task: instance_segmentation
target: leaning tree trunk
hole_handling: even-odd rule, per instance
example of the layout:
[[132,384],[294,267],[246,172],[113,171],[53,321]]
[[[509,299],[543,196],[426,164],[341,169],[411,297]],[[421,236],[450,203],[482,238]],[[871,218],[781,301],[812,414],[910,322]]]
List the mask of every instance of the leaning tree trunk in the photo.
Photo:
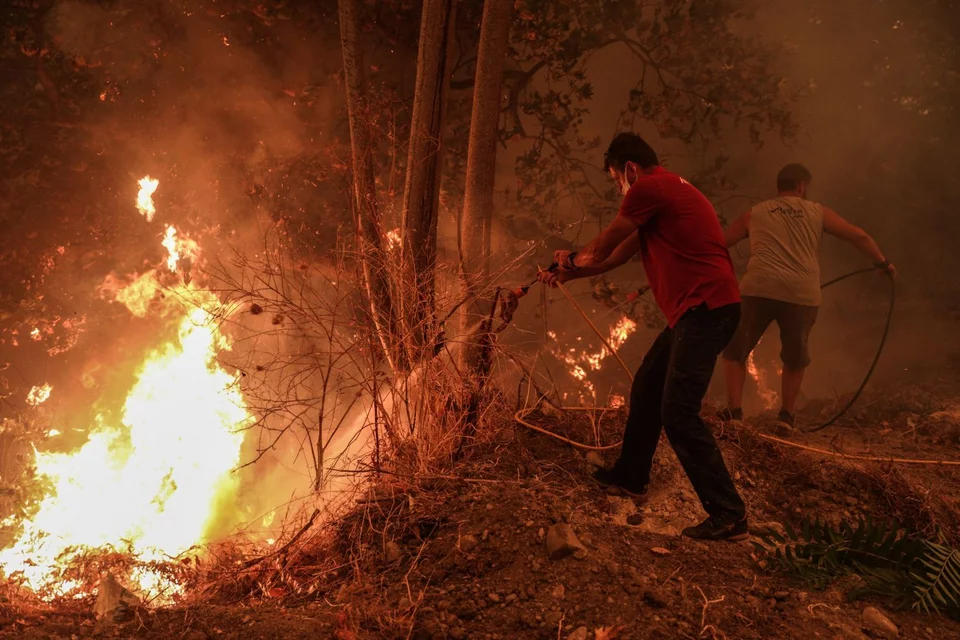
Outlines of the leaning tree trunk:
[[442,141],[453,58],[453,44],[455,37],[456,0],[425,0],[422,10],[418,60],[403,203],[403,237],[402,258],[403,272],[414,285],[413,290],[403,292],[405,336],[414,342],[410,346],[422,347],[435,338],[434,316],[435,304],[435,266],[440,185],[443,151]]
[[340,30],[351,144],[355,218],[357,226],[357,246],[370,313],[385,357],[393,370],[397,370],[399,363],[392,345],[391,336],[395,335],[395,318],[389,291],[389,282],[384,269],[382,245],[382,232],[376,194],[374,166],[371,155],[373,150],[361,87],[361,65],[357,50],[358,32],[355,14],[355,0],[339,0]]
[[491,228],[496,157],[496,148],[501,107],[501,85],[511,23],[513,0],[485,0],[476,68],[470,134],[467,158],[464,206],[461,223],[461,263],[463,286],[470,301],[463,307],[461,332],[466,338],[463,361],[467,369],[482,377],[487,372],[478,370],[487,360],[481,351],[489,347],[489,319],[493,299],[488,288],[490,274]]

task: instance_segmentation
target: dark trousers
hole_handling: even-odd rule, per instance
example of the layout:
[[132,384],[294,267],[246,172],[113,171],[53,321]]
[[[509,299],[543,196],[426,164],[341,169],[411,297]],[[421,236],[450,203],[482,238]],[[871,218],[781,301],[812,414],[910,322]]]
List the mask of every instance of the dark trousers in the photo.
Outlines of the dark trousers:
[[713,373],[717,358],[737,329],[741,305],[735,304],[710,310],[704,304],[686,313],[673,328],[666,328],[658,337],[645,356],[633,382],[630,404],[621,453],[615,467],[617,474],[632,486],[645,486],[649,483],[652,461],[663,429],[708,515],[742,519],[745,515],[745,506],[734,485],[712,433],[700,418],[701,405]]

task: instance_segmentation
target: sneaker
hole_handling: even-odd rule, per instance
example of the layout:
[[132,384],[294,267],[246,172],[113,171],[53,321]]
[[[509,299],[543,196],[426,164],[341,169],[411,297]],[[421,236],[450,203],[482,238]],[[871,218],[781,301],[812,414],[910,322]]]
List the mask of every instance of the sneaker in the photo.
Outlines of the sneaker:
[[686,528],[681,532],[685,536],[696,540],[717,541],[738,541],[745,540],[748,536],[748,527],[746,518],[737,521],[727,517],[717,517],[711,516],[698,525]]
[[778,415],[776,426],[788,432],[794,431],[796,422],[795,415],[785,410],[781,410]]
[[716,418],[722,422],[738,425],[742,425],[743,415],[742,408],[725,408],[715,414]]
[[632,498],[635,504],[642,504],[646,502],[647,498],[647,492],[646,487],[631,484],[623,481],[619,474],[613,469],[600,468],[592,474],[593,480],[610,495],[617,495]]

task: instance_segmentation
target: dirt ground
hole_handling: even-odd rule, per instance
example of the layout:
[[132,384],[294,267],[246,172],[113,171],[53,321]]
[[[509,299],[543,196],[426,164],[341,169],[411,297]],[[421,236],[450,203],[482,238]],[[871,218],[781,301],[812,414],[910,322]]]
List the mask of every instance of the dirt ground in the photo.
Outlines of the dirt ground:
[[[276,638],[559,639],[790,638],[885,638],[863,620],[864,607],[877,607],[895,624],[900,638],[960,638],[960,621],[893,609],[884,600],[848,601],[850,578],[819,591],[758,568],[751,543],[705,543],[679,538],[679,529],[702,519],[701,507],[664,440],[657,456],[650,502],[638,510],[631,501],[606,495],[589,482],[590,466],[582,452],[516,425],[506,412],[504,419],[470,447],[455,476],[386,479],[343,520],[324,529],[327,542],[299,561],[300,568],[257,575],[256,589],[236,588],[236,593],[274,594],[242,597],[225,588],[202,602],[143,612],[126,622],[96,622],[92,603],[79,601],[46,612],[11,601],[0,603],[0,638],[182,638],[190,640]],[[894,518],[926,536],[940,535],[955,545],[960,537],[960,473],[954,467],[857,462],[814,454],[764,441],[755,433],[771,431],[770,416],[753,416],[743,428],[714,427],[729,466],[746,498],[753,530],[797,523],[808,515],[835,521],[869,515],[875,519]],[[954,459],[960,438],[960,387],[940,376],[923,384],[869,392],[847,420],[818,434],[793,434],[792,439],[822,448],[910,458]],[[586,550],[558,560],[547,558],[545,533],[557,523],[568,523]],[[585,417],[539,415],[541,424],[586,442],[597,434]],[[608,414],[597,428],[603,442],[615,440],[622,426],[623,414]],[[813,425],[834,407],[811,404],[800,420]],[[308,567],[334,567],[321,575]]]

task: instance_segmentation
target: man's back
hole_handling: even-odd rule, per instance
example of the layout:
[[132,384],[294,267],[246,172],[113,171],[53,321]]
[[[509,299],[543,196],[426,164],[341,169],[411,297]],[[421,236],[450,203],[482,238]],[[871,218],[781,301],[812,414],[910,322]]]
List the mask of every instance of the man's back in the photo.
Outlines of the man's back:
[[621,207],[620,215],[631,219],[639,225],[641,255],[652,293],[672,327],[686,311],[705,303],[712,309],[740,302],[733,266],[725,245],[722,228],[712,205],[698,190],[681,177],[658,166],[650,174],[641,176],[628,192]]
[[751,253],[746,273],[740,283],[741,295],[760,297],[809,306],[819,306],[821,299],[820,284],[819,251],[823,230],[823,209],[821,205],[796,196],[781,196],[758,204],[751,211],[748,225]]

